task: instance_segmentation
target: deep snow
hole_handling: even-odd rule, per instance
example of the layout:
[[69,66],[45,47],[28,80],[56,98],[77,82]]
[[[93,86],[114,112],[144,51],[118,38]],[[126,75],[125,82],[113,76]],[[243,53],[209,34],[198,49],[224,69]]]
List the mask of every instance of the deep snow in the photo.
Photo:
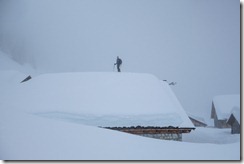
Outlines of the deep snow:
[[[45,102],[32,101],[37,99],[30,99],[29,91],[21,90],[22,87],[35,82],[33,79],[25,83],[20,83],[29,73],[21,72],[13,68],[10,62],[9,66],[13,71],[2,69],[0,78],[1,83],[0,88],[1,92],[0,97],[0,159],[5,160],[57,160],[61,159],[70,160],[240,160],[240,135],[231,135],[230,129],[198,128],[190,134],[183,135],[183,142],[171,141],[166,141],[143,137],[105,129],[90,125],[85,125],[81,122],[70,121],[62,119],[58,120],[53,118],[40,116],[40,112],[54,112],[48,108],[43,111],[40,107],[46,107],[52,103],[58,105],[62,101],[52,102],[51,100],[46,104],[42,104]],[[48,89],[49,84],[47,80],[46,83],[42,83],[40,87],[30,89],[37,94],[30,96],[37,97],[44,97],[51,98],[51,96],[60,97],[60,93],[53,93],[50,95],[38,95],[38,92],[43,93],[42,90]],[[71,92],[75,92],[71,80],[65,89],[71,96],[76,96]],[[71,109],[63,109],[60,111],[69,113]],[[59,78],[62,80],[61,73]],[[35,76],[37,80],[39,76]],[[51,74],[42,76],[48,76]]]
[[45,115],[60,117],[79,117],[79,120],[84,120],[88,125],[107,126],[161,126],[165,127],[169,126],[180,127],[195,127],[189,119],[181,105],[167,83],[162,82],[152,75],[147,74],[125,73],[79,73],[74,73],[45,74],[37,76],[26,82],[17,85],[9,94],[4,96],[3,99],[2,107],[7,108],[9,107],[9,100],[15,99],[15,103],[10,105],[14,108],[28,112],[35,113],[39,113]]
[[[195,143],[171,141],[166,141],[148,138],[100,128],[79,124],[71,123],[38,117],[18,111],[8,111],[0,114],[4,117],[0,120],[1,125],[0,146],[0,159],[7,160],[236,160],[240,159],[240,142],[220,144],[206,143]],[[214,136],[206,130],[205,137]]]

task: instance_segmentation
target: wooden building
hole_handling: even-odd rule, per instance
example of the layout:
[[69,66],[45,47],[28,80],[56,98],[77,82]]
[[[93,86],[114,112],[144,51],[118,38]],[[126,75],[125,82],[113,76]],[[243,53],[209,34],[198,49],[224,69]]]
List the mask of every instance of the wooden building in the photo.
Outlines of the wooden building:
[[231,127],[231,133],[234,134],[240,134],[240,128],[241,130],[240,123],[240,108],[236,107],[234,107],[228,120],[227,121],[227,125],[228,123]]
[[190,130],[195,130],[195,128],[186,128],[168,127],[156,127],[152,126],[144,127],[139,126],[135,127],[133,126],[131,127],[105,127],[108,129],[115,130],[128,133],[142,136],[147,137],[153,138],[157,139],[168,140],[182,141],[182,134],[185,133],[189,133],[192,131]]
[[227,121],[230,115],[231,111],[235,106],[240,107],[240,95],[220,95],[222,96],[218,96],[214,97],[212,104],[211,114],[211,118],[214,119],[214,126],[217,128],[229,128],[231,127],[228,123],[227,125]]
[[[76,122],[87,125],[110,129],[137,135],[161,139],[182,141],[182,133],[188,133],[195,128],[188,116],[167,82],[159,80],[157,77],[149,74],[125,73],[80,73],[78,74],[72,74],[68,80],[72,81],[73,88],[77,90],[69,90],[62,93],[63,89],[58,91],[62,95],[73,95],[75,92],[76,98],[69,99],[70,104],[76,104],[76,106],[69,110],[69,113],[61,111],[49,113],[38,114],[41,115]],[[52,78],[57,79],[53,77],[48,77],[49,81]]]

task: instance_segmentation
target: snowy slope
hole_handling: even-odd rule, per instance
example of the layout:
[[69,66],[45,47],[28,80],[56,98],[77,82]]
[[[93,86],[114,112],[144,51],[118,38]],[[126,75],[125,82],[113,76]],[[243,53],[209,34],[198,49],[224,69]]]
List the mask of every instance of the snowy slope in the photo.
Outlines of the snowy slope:
[[239,154],[240,143],[238,142],[231,144],[200,144],[172,141],[165,141],[138,136],[96,127],[58,121],[39,117],[24,113],[20,111],[8,111],[0,115],[4,117],[0,121],[0,128],[1,132],[0,139],[0,159],[5,160],[207,160],[236,160],[240,159],[240,152]]
[[8,58],[10,57],[8,56],[4,53],[1,51],[0,52],[0,70],[20,70],[22,69],[21,65],[20,65],[12,60],[13,59]]
[[27,63],[22,65],[18,63],[11,58],[10,57],[10,56],[5,54],[5,53],[1,51],[1,48],[0,50],[0,71],[16,71],[27,74],[37,74],[36,70],[35,70],[28,64]]

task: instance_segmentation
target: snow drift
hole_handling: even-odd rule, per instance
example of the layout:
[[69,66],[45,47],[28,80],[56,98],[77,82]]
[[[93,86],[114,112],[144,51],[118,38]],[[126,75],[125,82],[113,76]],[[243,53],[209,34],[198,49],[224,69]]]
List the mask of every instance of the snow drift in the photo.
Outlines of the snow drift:
[[232,144],[218,144],[220,145],[206,143],[201,144],[171,141],[165,141],[143,137],[96,127],[59,121],[38,117],[15,110],[15,112],[11,112],[1,113],[0,126],[0,159],[5,160],[236,160],[240,159],[240,155],[237,151],[240,147],[240,143],[236,142]]
[[[157,126],[165,127],[169,126],[182,127],[194,127],[181,105],[167,83],[158,80],[155,76],[147,74],[125,73],[59,73],[57,74],[45,74],[37,76],[30,80],[19,85],[15,88],[14,93],[16,93],[10,96],[15,99],[14,108],[23,110],[44,116],[60,118],[70,120],[70,118],[89,125],[104,126]],[[9,103],[6,96],[4,105]],[[22,96],[24,92],[25,96]]]

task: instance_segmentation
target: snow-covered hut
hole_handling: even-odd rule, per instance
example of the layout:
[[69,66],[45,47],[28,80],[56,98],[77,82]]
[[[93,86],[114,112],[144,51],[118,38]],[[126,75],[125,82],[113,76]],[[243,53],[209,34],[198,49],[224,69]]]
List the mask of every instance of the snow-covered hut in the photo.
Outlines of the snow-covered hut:
[[227,121],[227,125],[228,123],[231,127],[231,133],[234,134],[239,134],[240,132],[240,108],[236,107],[234,107],[231,112],[231,114],[228,120]]
[[34,77],[32,80],[22,83],[20,88],[26,93],[26,97],[15,98],[22,104],[29,105],[28,109],[33,110],[36,115],[59,119],[66,121],[117,130],[134,134],[151,137],[165,139],[182,140],[182,133],[188,133],[195,128],[170,87],[166,82],[161,81],[154,76],[149,74],[127,73],[115,73],[117,72],[101,73],[67,73],[45,74]]
[[234,107],[239,107],[240,109],[240,95],[222,95],[214,97],[212,104],[211,117],[213,120],[214,118],[214,126],[218,128],[230,128],[230,125],[227,124],[227,119],[229,118],[231,111],[233,108]]

